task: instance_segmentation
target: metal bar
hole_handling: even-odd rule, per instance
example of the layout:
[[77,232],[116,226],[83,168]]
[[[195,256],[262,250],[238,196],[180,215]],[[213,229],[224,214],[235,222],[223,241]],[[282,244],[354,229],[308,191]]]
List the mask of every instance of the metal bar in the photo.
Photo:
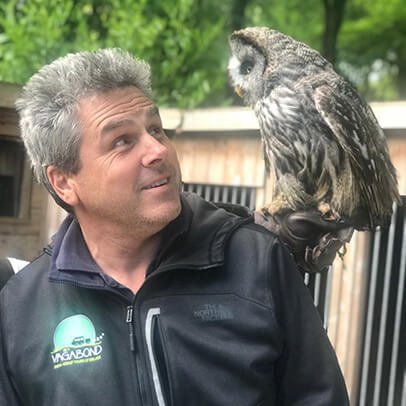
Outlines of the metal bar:
[[235,204],[239,203],[237,201],[237,187],[234,186],[231,188],[232,192],[231,203]]
[[[354,317],[354,303],[355,295],[350,293],[348,306],[349,312],[349,317],[347,317],[346,324],[345,346],[346,350],[343,358],[341,361],[345,369],[348,365],[349,360],[349,355],[351,340],[352,329],[349,327]],[[349,274],[349,275],[351,277],[350,288],[352,292],[355,284],[355,280],[357,273],[357,263],[356,258],[358,254],[359,238],[358,233],[355,236],[351,253],[351,257],[349,261],[353,268]],[[343,262],[344,271],[347,269]]]
[[203,187],[204,191],[204,198],[209,201],[211,200],[211,195],[210,197],[211,191],[211,187],[210,185],[206,185]]
[[218,186],[214,186],[213,201],[215,202],[219,202],[220,200],[220,187]]
[[[392,351],[390,367],[389,382],[387,405],[394,405],[394,400],[396,384],[396,374],[397,370],[400,336],[402,314],[404,294],[404,289],[406,269],[406,216],[403,215],[403,222],[402,245],[400,253],[401,262],[400,262],[398,286],[397,295],[394,326],[394,335],[392,345]],[[405,399],[406,393],[404,393],[404,401]]]
[[241,199],[240,204],[244,206],[247,206],[247,189],[246,187],[242,187],[241,190]]
[[317,296],[317,309],[320,315],[323,325],[324,327],[326,319],[328,319],[328,315],[325,312],[325,306],[327,298],[326,299],[327,287],[328,274],[327,272],[323,272],[318,274],[319,277],[315,287],[318,291]]
[[330,266],[327,272],[326,292],[323,313],[324,313],[323,322],[324,329],[327,331],[328,329],[328,325],[330,313],[330,309],[332,294],[332,284],[333,280],[332,271],[332,266]]
[[320,295],[320,285],[321,277],[320,273],[318,273],[315,275],[314,288],[314,303],[315,307],[318,307],[319,303]]
[[392,271],[395,232],[396,214],[396,207],[394,204],[394,209],[388,235],[387,251],[384,278],[384,286],[382,302],[381,316],[379,326],[378,350],[377,353],[377,365],[375,377],[374,394],[374,400],[373,405],[378,406],[380,405],[380,394],[382,386],[382,377],[383,367],[384,349],[387,321],[387,317],[389,305],[389,301],[390,283]]
[[[335,280],[335,288],[336,294],[335,292],[336,297],[338,297],[340,301],[343,296],[344,279],[344,273],[343,269],[344,269],[343,263],[341,263],[341,269],[337,272],[338,276]],[[336,319],[335,326],[335,338],[331,337],[333,343],[334,341],[335,345],[339,345],[340,339],[340,335],[339,333],[341,329],[341,325],[344,321],[344,316],[343,318],[340,314]],[[336,270],[333,271],[336,272]]]
[[250,196],[249,207],[251,210],[255,210],[256,204],[256,190],[255,188],[251,188]]
[[373,251],[371,271],[370,292],[369,290],[367,309],[367,316],[365,334],[365,344],[363,354],[363,359],[361,371],[361,376],[360,395],[359,406],[363,406],[366,405],[366,400],[368,384],[368,377],[370,356],[372,336],[373,320],[373,307],[375,299],[376,289],[379,258],[379,250],[381,238],[381,230],[377,230],[374,235],[373,247]]
[[228,196],[229,192],[228,187],[224,187],[222,191],[222,202],[224,203],[228,202]]

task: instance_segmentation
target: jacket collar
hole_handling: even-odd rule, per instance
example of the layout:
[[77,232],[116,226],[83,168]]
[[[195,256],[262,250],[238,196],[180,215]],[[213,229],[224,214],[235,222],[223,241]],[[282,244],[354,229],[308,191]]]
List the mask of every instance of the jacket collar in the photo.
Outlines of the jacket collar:
[[224,261],[224,249],[229,237],[234,230],[236,228],[243,223],[252,220],[237,216],[217,207],[213,204],[206,201],[196,194],[188,192],[184,192],[181,196],[182,200],[182,206],[187,219],[187,230],[176,238],[171,245],[164,249],[158,259],[158,268],[162,269],[176,267],[182,268],[205,269],[221,265]]
[[[224,250],[226,242],[234,229],[247,220],[227,212],[204,200],[195,194],[186,192],[181,195],[182,208],[181,214],[166,227],[162,231],[163,235],[162,242],[157,255],[150,267],[149,271],[177,268],[198,269],[207,269],[221,265],[224,260]],[[49,273],[50,279],[91,286],[97,285],[101,286],[114,285],[114,281],[100,269],[91,256],[84,241],[79,224],[72,215],[68,215],[53,239],[52,257]]]

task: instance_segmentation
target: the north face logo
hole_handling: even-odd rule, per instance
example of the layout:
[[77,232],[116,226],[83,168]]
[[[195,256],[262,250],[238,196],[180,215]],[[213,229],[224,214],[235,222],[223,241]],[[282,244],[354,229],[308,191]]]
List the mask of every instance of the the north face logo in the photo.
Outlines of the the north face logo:
[[54,347],[51,356],[55,369],[76,364],[99,361],[102,357],[102,341],[104,332],[97,336],[94,325],[88,317],[82,314],[77,314],[64,319],[58,325],[55,330],[53,339]]
[[226,320],[233,319],[234,316],[230,308],[224,305],[220,304],[205,304],[193,312],[194,317],[202,321],[206,321]]

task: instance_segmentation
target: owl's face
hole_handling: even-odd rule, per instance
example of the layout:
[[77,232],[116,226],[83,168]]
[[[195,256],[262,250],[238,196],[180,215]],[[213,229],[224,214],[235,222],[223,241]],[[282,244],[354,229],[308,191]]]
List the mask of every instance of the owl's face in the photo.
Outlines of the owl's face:
[[283,83],[288,86],[305,75],[316,73],[318,69],[325,70],[329,64],[318,52],[284,34],[266,27],[249,27],[232,33],[229,41],[231,54],[228,69],[231,84],[235,89],[237,93],[241,95],[246,103],[252,106],[259,100],[265,97],[275,87]]
[[228,72],[231,85],[233,86],[237,94],[241,96],[246,104],[253,106],[257,101],[263,97],[265,89],[264,74],[266,67],[266,60],[264,54],[262,54],[260,50],[253,46],[245,43],[238,39],[230,41],[231,55],[228,66]]

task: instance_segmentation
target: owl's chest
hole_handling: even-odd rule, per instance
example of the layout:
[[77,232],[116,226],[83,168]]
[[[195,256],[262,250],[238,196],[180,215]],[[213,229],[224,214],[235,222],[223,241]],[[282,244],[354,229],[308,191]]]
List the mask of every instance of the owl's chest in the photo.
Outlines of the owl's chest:
[[288,162],[291,170],[299,171],[308,166],[310,161],[320,161],[322,157],[328,155],[333,148],[329,140],[329,130],[314,105],[311,98],[289,88],[279,87],[257,103],[254,108],[260,127],[265,157],[268,167],[272,161],[275,168],[284,168]]
[[274,142],[278,144],[281,142],[285,143],[289,142],[294,143],[300,142],[306,144],[317,144],[324,135],[326,129],[323,121],[316,109],[311,98],[307,97],[305,93],[294,91],[287,87],[278,87],[271,92],[268,96],[258,101],[254,107],[254,110],[259,123],[262,135],[271,144]]

